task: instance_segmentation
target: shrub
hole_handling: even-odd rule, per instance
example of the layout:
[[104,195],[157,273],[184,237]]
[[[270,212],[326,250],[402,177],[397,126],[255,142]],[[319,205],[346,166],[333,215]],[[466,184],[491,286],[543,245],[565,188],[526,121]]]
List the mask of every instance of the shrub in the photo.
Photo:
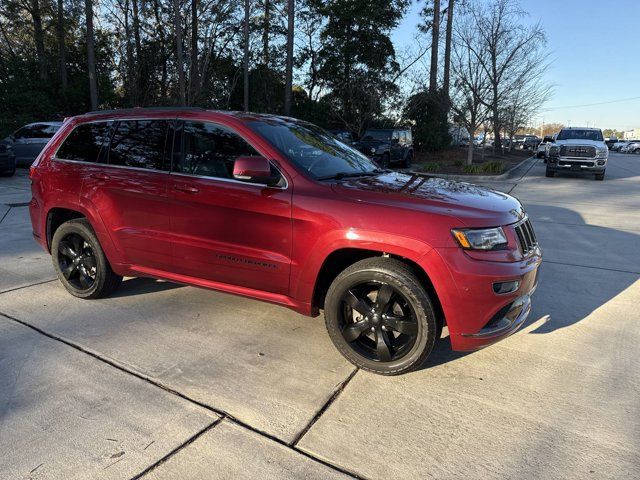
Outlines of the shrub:
[[463,168],[463,172],[469,174],[478,174],[482,172],[482,167],[481,165],[477,165],[471,164],[473,165],[464,165]]
[[455,166],[460,167],[464,165],[464,162],[461,160],[455,160],[453,164]]
[[481,165],[482,169],[483,172],[490,173],[501,174],[504,170],[504,163],[501,161],[491,161],[489,162],[485,162],[485,163]]
[[431,162],[422,165],[421,170],[424,172],[432,173],[437,171],[439,170],[439,166],[437,163]]

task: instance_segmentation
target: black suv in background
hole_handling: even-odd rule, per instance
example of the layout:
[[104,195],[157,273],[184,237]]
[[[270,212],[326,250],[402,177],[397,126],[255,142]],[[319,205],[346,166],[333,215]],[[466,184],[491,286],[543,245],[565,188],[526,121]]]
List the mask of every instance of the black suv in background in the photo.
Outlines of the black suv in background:
[[397,128],[395,129],[372,129],[366,130],[361,139],[353,144],[354,147],[367,156],[373,159],[379,166],[384,168],[388,167],[393,163],[399,163],[405,167],[410,167],[413,159],[413,146],[411,130],[406,128]]

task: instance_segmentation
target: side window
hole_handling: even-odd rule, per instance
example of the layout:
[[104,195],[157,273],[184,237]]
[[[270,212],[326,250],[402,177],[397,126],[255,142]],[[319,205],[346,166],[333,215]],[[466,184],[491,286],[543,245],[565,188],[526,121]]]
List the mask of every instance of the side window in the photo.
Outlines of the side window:
[[176,133],[174,145],[177,152],[182,152],[175,157],[181,157],[182,161],[174,162],[174,170],[182,173],[219,178],[233,178],[233,167],[235,159],[242,156],[254,156],[259,154],[248,143],[237,134],[222,126],[207,122],[199,122],[185,121]]
[[169,169],[169,162],[164,162],[165,152],[167,144],[168,122],[163,120],[128,120],[119,122],[111,140],[108,164],[113,165],[160,170]]
[[66,138],[57,152],[56,157],[62,159],[89,162],[103,162],[106,151],[103,147],[108,142],[110,130],[110,124],[107,122],[94,123],[82,124],[76,127]]
[[26,126],[19,129],[13,134],[15,139],[32,138],[33,130],[34,126]]

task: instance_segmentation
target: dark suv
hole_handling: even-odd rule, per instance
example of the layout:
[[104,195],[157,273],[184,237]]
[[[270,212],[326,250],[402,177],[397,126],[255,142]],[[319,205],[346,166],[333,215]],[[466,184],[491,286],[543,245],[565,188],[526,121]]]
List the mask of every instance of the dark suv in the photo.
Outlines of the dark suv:
[[412,134],[410,129],[370,129],[365,131],[360,140],[353,145],[361,152],[376,162],[380,167],[385,168],[389,167],[393,163],[399,163],[405,167],[410,167],[413,159],[413,149]]
[[135,109],[126,111],[95,112],[67,120],[30,169],[32,196],[30,211],[34,238],[50,253],[60,281],[73,296],[89,299],[106,296],[120,285],[123,276],[144,276],[204,287],[282,305],[305,315],[316,316],[322,309],[330,337],[339,351],[350,361],[364,369],[389,376],[417,368],[429,354],[446,323],[452,348],[469,351],[491,344],[515,332],[528,316],[542,256],[533,229],[520,201],[506,194],[469,184],[380,170],[371,160],[311,123],[275,116],[190,109]]

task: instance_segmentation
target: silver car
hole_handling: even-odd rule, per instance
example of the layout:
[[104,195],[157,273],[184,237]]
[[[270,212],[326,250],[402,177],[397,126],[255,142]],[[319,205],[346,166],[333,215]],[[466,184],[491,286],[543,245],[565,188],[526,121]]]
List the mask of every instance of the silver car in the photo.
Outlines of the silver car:
[[23,126],[1,142],[11,147],[15,156],[15,163],[19,166],[30,166],[41,151],[61,126],[63,122],[39,122]]

